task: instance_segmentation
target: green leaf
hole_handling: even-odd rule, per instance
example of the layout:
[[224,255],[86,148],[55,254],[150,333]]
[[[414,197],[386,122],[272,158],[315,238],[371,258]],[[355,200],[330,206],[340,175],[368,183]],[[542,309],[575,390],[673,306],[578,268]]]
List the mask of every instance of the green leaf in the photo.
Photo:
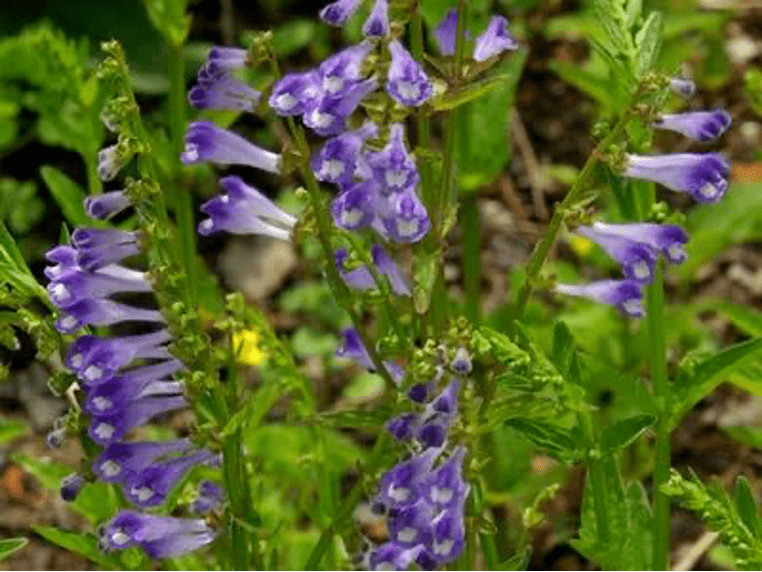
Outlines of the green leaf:
[[696,364],[688,364],[687,372],[685,368],[675,381],[674,386],[672,409],[670,420],[671,426],[675,427],[685,413],[699,401],[708,394],[731,373],[757,355],[762,349],[762,338],[755,338],[750,340],[733,345]]
[[62,530],[52,526],[36,525],[32,524],[32,529],[45,539],[69,551],[84,557],[104,568],[109,569],[119,569],[119,564],[115,557],[106,555],[100,550],[98,540],[94,535]]
[[716,311],[730,320],[733,325],[744,333],[751,336],[762,336],[762,314],[756,311],[748,305],[736,304],[722,300],[715,299],[697,301],[696,306],[697,311],[702,311],[707,309]]
[[171,46],[181,46],[187,37],[191,23],[191,16],[185,14],[186,0],[142,0],[147,9],[150,20],[154,26]]
[[24,424],[23,422],[11,420],[0,417],[0,444],[9,443],[17,438],[27,434],[29,431],[29,427]]
[[527,54],[527,50],[522,50],[498,66],[500,72],[507,72],[493,79],[500,80],[496,87],[481,97],[464,106],[457,115],[456,159],[457,163],[457,180],[460,191],[465,192],[473,191],[493,181],[503,169],[511,154],[510,123],[510,112],[515,102],[516,91]]
[[760,537],[760,530],[759,519],[757,513],[757,509],[748,479],[744,475],[739,475],[736,482],[735,495],[735,501],[739,516],[750,532],[758,538]]
[[601,452],[605,455],[610,455],[623,448],[627,447],[640,437],[656,420],[655,416],[647,415],[637,415],[621,420],[605,428],[602,435],[601,446]]
[[612,99],[614,95],[610,89],[608,81],[590,72],[580,68],[578,65],[562,60],[549,60],[548,65],[549,69],[563,80],[594,99],[607,109],[611,108],[613,104]]
[[54,198],[60,207],[68,223],[73,226],[92,226],[93,222],[86,214],[83,203],[85,196],[84,190],[64,173],[53,167],[47,165],[40,168],[40,172],[42,177]]
[[567,463],[571,463],[581,458],[584,453],[578,446],[579,440],[575,438],[570,430],[548,422],[524,418],[515,418],[506,420],[506,425],[519,432],[530,441],[545,451],[551,456]]
[[636,72],[639,77],[653,67],[659,54],[661,43],[663,22],[660,12],[651,12],[646,21],[638,32],[635,39],[637,51],[637,68]]
[[508,84],[515,84],[519,78],[505,74],[501,74],[482,81],[476,82],[469,84],[454,92],[448,91],[434,98],[430,103],[435,111],[449,111],[479,98]]
[[280,57],[287,57],[310,45],[314,40],[318,26],[314,21],[306,19],[291,20],[275,28],[273,32],[273,44],[276,55]]
[[14,553],[26,546],[28,542],[27,538],[20,537],[16,538],[4,539],[0,540],[0,561],[4,560],[11,556]]

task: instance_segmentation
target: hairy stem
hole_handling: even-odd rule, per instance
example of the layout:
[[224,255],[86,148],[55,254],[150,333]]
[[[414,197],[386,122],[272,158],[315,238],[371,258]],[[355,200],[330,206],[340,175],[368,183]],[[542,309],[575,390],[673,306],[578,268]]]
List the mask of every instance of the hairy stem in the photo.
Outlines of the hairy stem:
[[654,281],[647,289],[647,318],[650,343],[650,353],[653,385],[658,411],[658,417],[655,429],[656,436],[655,465],[653,479],[654,505],[653,546],[653,570],[667,570],[669,565],[670,535],[670,507],[669,498],[660,488],[669,480],[671,460],[669,415],[670,405],[670,385],[667,374],[666,351],[663,308],[664,304],[663,282],[664,276],[663,262],[661,260],[656,269]]
[[569,209],[579,198],[600,159],[603,152],[621,136],[625,126],[625,121],[621,120],[607,137],[601,141],[588,159],[577,179],[564,198],[554,211],[544,236],[536,246],[527,263],[524,281],[519,290],[515,310],[515,318],[519,319],[522,317],[537,278],[544,264],[550,250],[560,230],[563,220]]

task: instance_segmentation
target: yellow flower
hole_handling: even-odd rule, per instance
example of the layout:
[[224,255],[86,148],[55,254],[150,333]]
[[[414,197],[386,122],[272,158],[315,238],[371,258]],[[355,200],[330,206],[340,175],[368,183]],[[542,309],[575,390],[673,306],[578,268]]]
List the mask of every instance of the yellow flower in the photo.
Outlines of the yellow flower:
[[233,343],[236,350],[238,361],[246,365],[250,365],[254,366],[259,365],[264,361],[265,355],[260,349],[258,345],[259,335],[256,331],[250,330],[244,330],[233,335]]

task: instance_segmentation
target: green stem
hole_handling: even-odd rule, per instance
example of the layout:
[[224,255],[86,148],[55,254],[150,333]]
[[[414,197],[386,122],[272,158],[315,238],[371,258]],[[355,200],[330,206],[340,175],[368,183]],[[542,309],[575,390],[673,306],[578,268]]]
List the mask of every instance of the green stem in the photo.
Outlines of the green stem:
[[667,374],[666,347],[664,328],[664,298],[663,283],[664,277],[663,260],[657,266],[653,283],[647,288],[647,315],[652,371],[653,389],[658,411],[658,417],[655,429],[656,437],[655,466],[653,478],[654,504],[653,548],[653,570],[667,570],[669,565],[670,537],[670,508],[669,497],[660,489],[669,479],[671,462],[669,417],[670,403],[670,385]]
[[481,243],[481,221],[478,206],[478,193],[472,192],[461,199],[460,224],[463,241],[463,275],[465,291],[465,315],[473,323],[478,323],[480,319],[481,275],[480,249]]
[[186,278],[185,285],[188,295],[188,303],[194,308],[197,302],[196,255],[196,233],[192,195],[187,189],[183,189],[181,180],[182,168],[180,157],[183,147],[183,140],[185,129],[186,93],[182,44],[176,46],[168,44],[168,62],[169,94],[168,94],[170,138],[172,150],[172,159],[169,190],[173,195],[178,225],[178,248],[182,258]]
[[546,231],[542,239],[536,246],[526,266],[526,272],[524,281],[518,292],[516,304],[515,318],[519,319],[522,317],[536,280],[544,264],[550,250],[559,232],[563,220],[569,209],[579,198],[602,155],[612,143],[616,141],[623,132],[625,125],[625,121],[621,120],[607,137],[600,142],[587,161],[575,182],[562,201],[556,208]]

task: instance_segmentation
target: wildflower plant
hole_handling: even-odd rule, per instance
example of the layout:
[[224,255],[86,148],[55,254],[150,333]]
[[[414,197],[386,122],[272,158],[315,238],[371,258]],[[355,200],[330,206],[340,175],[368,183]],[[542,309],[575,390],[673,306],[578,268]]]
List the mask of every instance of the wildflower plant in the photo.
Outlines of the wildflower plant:
[[[281,62],[272,32],[257,32],[248,47],[214,46],[185,93],[183,50],[190,24],[183,0],[145,1],[149,14],[169,53],[168,135],[158,135],[142,118],[119,42],[104,43],[93,109],[109,131],[108,143],[81,149],[91,176],[88,196],[68,199],[69,223],[59,244],[47,249],[44,286],[33,277],[9,233],[1,226],[2,303],[15,312],[6,322],[34,333],[42,359],[61,362],[50,386],[70,399],[71,411],[53,427],[47,442],[58,447],[66,437],[81,440],[85,457],[60,483],[61,496],[75,506],[97,490],[107,508],[90,514],[94,529],[81,548],[62,532],[47,528],[42,535],[107,567],[140,569],[174,557],[171,567],[347,569],[502,569],[526,566],[527,532],[543,520],[538,507],[558,486],[537,490],[523,514],[521,533],[506,536],[494,474],[498,431],[506,428],[562,465],[583,464],[586,482],[575,549],[602,568],[666,569],[669,564],[669,494],[710,515],[732,542],[748,542],[741,557],[755,563],[757,546],[715,492],[670,474],[670,432],[688,409],[727,371],[760,348],[759,338],[733,347],[683,368],[673,382],[668,378],[664,273],[687,260],[691,238],[669,192],[714,205],[731,192],[729,159],[715,149],[732,120],[727,110],[679,111],[696,86],[659,65],[661,14],[642,14],[640,1],[596,0],[601,33],[592,44],[607,66],[616,104],[603,109],[594,150],[559,204],[514,282],[503,322],[482,316],[478,189],[495,179],[508,157],[508,117],[526,54],[521,31],[504,15],[467,1],[335,0],[319,10],[320,25],[341,28],[359,22],[358,39],[309,68]],[[328,288],[337,307],[335,362],[372,372],[379,388],[364,406],[328,407],[292,351],[257,308],[235,291],[222,298],[197,254],[197,236],[257,235],[295,245]],[[562,320],[540,324],[541,307],[576,305],[575,297],[606,306],[629,336],[646,338],[648,380],[628,379],[644,397],[636,413],[607,423],[593,405],[593,371],[571,330]],[[560,281],[546,264],[557,239],[581,240],[613,261],[616,270],[591,280]],[[617,455],[646,434],[653,436],[653,472],[650,496],[638,481],[625,484]],[[455,297],[445,281],[445,253],[456,235],[463,238],[464,297]],[[233,123],[219,124],[220,110],[259,117],[280,137],[255,140]],[[656,153],[653,137],[668,130],[702,144],[696,152]],[[239,364],[253,335],[264,357],[256,384],[246,383]],[[214,172],[216,194],[194,209],[190,182]],[[294,187],[295,209],[273,200],[264,182]],[[542,326],[553,326],[550,352],[537,341]],[[501,128],[480,132],[486,120]],[[360,447],[347,433],[371,443]]]

